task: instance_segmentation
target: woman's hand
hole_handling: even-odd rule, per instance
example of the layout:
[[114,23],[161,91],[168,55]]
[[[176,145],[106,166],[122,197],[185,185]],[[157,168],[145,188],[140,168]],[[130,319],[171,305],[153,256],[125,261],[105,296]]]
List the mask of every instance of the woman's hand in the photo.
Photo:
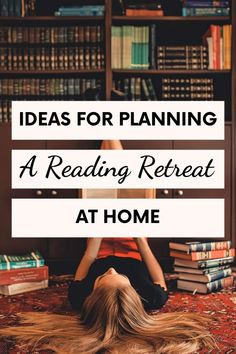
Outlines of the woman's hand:
[[166,285],[163,273],[159,263],[153,254],[148,244],[147,239],[142,237],[143,238],[134,238],[135,241],[138,247],[139,251],[146,266],[148,270],[153,283],[158,284],[164,288],[166,291]]

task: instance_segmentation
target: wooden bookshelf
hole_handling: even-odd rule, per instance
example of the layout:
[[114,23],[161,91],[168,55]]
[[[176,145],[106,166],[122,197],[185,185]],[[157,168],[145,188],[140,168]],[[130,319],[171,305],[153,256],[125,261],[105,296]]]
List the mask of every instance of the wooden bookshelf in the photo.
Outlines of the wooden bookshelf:
[[146,75],[177,75],[175,74],[182,75],[209,75],[220,75],[231,74],[231,70],[204,70],[155,70],[148,69],[150,70],[124,69],[115,69],[111,70],[115,73],[120,74],[126,74],[133,75],[131,74]]
[[9,71],[5,70],[0,70],[0,75],[3,76],[30,76],[34,75],[47,76],[61,75],[65,76],[76,75],[80,75],[78,76],[85,75],[103,74],[105,73],[105,69],[82,69],[80,70],[13,70]]
[[[235,221],[236,203],[236,187],[235,178],[236,156],[236,62],[235,58],[236,48],[236,6],[235,1],[231,0],[231,16],[217,17],[210,16],[192,17],[173,16],[153,17],[140,16],[129,17],[112,14],[112,0],[104,0],[106,10],[104,16],[87,16],[83,17],[75,16],[64,17],[56,16],[51,16],[7,17],[0,17],[0,26],[21,27],[73,26],[100,25],[104,30],[104,43],[105,65],[103,69],[57,70],[0,70],[0,79],[25,78],[88,78],[96,78],[104,82],[104,99],[110,100],[114,81],[118,78],[129,78],[136,77],[153,79],[158,89],[162,77],[195,77],[199,76],[215,79],[217,86],[217,99],[225,99],[227,108],[225,128],[226,132],[226,142],[213,142],[207,141],[193,142],[192,145],[187,142],[161,141],[152,142],[124,141],[124,145],[126,149],[148,148],[153,149],[167,149],[180,146],[188,149],[190,145],[199,148],[226,148],[226,187],[225,192],[213,191],[209,195],[215,197],[224,196],[226,200],[227,225],[226,230],[227,238],[232,239],[236,247],[236,225]],[[150,69],[146,70],[116,69],[111,68],[112,50],[111,42],[112,38],[111,31],[113,25],[130,25],[138,26],[155,24],[162,35],[158,39],[162,44],[169,41],[171,36],[178,42],[178,31],[185,36],[187,43],[191,43],[191,37],[199,44],[202,36],[210,24],[219,25],[233,24],[232,55],[232,68],[228,70],[166,70]],[[10,148],[43,148],[48,147],[59,148],[63,146],[58,142],[26,142],[11,142],[10,133],[11,123],[0,123],[0,146],[3,153],[0,157],[1,166],[6,166],[0,186],[0,199],[6,204],[0,206],[3,211],[0,233],[5,236],[0,241],[0,247],[8,253],[13,252],[19,245],[19,241],[10,239],[10,199],[5,196],[11,194],[10,183]],[[65,250],[70,249],[73,254],[72,258],[76,258],[74,251],[78,246],[78,240],[63,240],[37,240],[37,247],[47,253],[49,261],[56,258],[53,248],[60,253],[59,260],[65,261]],[[87,142],[64,142],[63,148],[98,148],[99,143],[94,141]],[[154,240],[154,250],[159,257],[165,254],[164,258],[168,257],[166,239],[159,242]],[[157,190],[157,197],[175,198],[179,192],[175,190],[168,190],[167,194],[162,190]],[[59,95],[55,96],[49,95],[47,99],[76,99],[76,95]],[[27,46],[27,43],[9,43],[7,47]],[[189,197],[196,196],[195,192],[189,190],[183,195]],[[3,99],[15,99],[16,95],[3,95]],[[202,190],[197,193],[198,197],[203,197],[208,194]],[[37,97],[32,96],[22,96],[23,99]],[[20,245],[23,252],[27,245]],[[29,244],[34,244],[35,240],[29,240]],[[68,197],[65,190],[62,197]],[[51,43],[43,43],[46,48]],[[40,98],[45,100],[45,94]],[[181,37],[181,44],[185,41]],[[69,42],[67,46],[74,45]],[[62,47],[65,44],[57,44]]]
[[19,22],[22,24],[31,23],[31,22],[35,23],[54,22],[62,23],[75,22],[100,22],[104,21],[104,17],[102,16],[36,16],[16,17],[6,17],[0,16],[0,23],[4,23],[4,25],[12,25]]
[[143,16],[112,16],[112,21],[117,22],[144,22],[148,23],[153,22],[157,23],[168,22],[197,22],[218,23],[226,23],[230,22],[230,17],[226,16],[217,17],[207,16],[190,17],[176,16],[165,16],[161,17]]

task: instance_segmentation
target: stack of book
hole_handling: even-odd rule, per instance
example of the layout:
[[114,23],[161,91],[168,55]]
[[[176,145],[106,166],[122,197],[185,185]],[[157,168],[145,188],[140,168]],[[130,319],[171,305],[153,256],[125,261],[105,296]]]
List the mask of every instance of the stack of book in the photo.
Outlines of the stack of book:
[[203,37],[203,41],[208,45],[209,61],[209,69],[231,69],[231,57],[232,25],[222,25],[224,26],[216,25],[211,25],[210,27]]
[[157,100],[157,98],[154,86],[151,78],[131,77],[132,78],[128,78],[116,80],[113,81],[113,87],[120,92],[124,93],[127,100],[136,101],[145,100],[149,100],[153,101]]
[[104,14],[104,5],[84,5],[82,6],[62,6],[55,12],[55,16],[103,16]]
[[162,100],[214,100],[214,78],[198,78],[194,77],[184,78],[176,78],[162,77],[162,86],[161,90],[162,94]]
[[112,26],[112,69],[149,69],[149,26]]
[[198,0],[183,0],[183,4],[182,13],[183,16],[229,16],[230,12],[229,1],[227,0],[204,0],[206,1]]
[[34,16],[35,14],[35,8],[36,0],[0,0],[0,16],[15,16],[19,17],[28,16]]
[[14,256],[0,255],[0,294],[7,295],[12,295],[26,292],[34,290],[43,289],[48,287],[48,267],[44,265],[45,262],[41,255],[38,251],[29,253],[23,256]]
[[230,266],[234,259],[235,253],[235,249],[231,249],[231,241],[224,241],[222,242],[211,242],[207,243],[195,242],[191,242],[183,244],[170,242],[169,244],[170,250],[170,256],[174,257],[174,270],[178,273],[177,288],[197,293],[201,293],[203,294],[208,293],[232,286],[233,282],[232,270]]
[[155,1],[149,0],[148,1],[140,0],[136,1],[132,0],[126,0],[125,5],[125,15],[128,16],[163,16],[164,14],[161,0],[153,0]]
[[162,70],[172,70],[170,69],[179,70],[200,70],[208,68],[208,53],[207,46],[199,45],[194,46],[187,45],[183,46],[157,46],[157,69]]

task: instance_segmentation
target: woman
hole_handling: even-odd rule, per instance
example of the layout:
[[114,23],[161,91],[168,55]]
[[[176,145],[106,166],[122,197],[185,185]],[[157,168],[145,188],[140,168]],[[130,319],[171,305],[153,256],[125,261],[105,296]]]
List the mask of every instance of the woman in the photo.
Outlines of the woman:
[[213,340],[205,326],[209,320],[197,314],[177,313],[158,314],[158,316],[151,316],[144,310],[162,307],[167,299],[166,286],[161,268],[150,250],[146,239],[103,239],[89,239],[86,251],[76,271],[75,280],[69,288],[69,298],[74,308],[81,309],[80,316],[66,316],[50,314],[28,313],[20,316],[24,326],[0,329],[0,336],[14,336],[22,343],[28,345],[27,353],[35,353],[34,348],[39,344],[60,354],[120,354],[124,352],[128,354],[188,354],[197,352],[202,347],[211,349],[215,346]]
[[135,296],[139,295],[143,303],[145,309],[150,310],[160,308],[167,302],[168,295],[163,273],[159,264],[153,254],[145,238],[138,238],[134,239],[128,238],[107,238],[102,240],[101,238],[89,238],[86,251],[76,272],[75,280],[71,285],[69,289],[69,299],[72,305],[75,309],[80,310],[84,301],[89,295],[96,296],[96,289],[103,288],[105,292],[118,287],[122,291],[134,293],[134,289],[137,293]]

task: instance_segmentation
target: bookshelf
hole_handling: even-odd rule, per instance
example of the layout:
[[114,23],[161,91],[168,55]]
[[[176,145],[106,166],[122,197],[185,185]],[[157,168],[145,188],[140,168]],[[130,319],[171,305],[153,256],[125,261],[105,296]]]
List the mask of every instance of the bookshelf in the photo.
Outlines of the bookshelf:
[[[162,78],[207,78],[214,81],[214,99],[226,101],[226,142],[195,142],[191,145],[187,142],[165,141],[150,142],[146,141],[124,141],[124,147],[128,149],[139,148],[153,149],[190,148],[190,145],[195,148],[225,148],[227,157],[226,162],[226,187],[225,191],[214,190],[208,193],[204,191],[184,190],[182,195],[179,190],[157,190],[157,197],[167,198],[186,197],[226,197],[226,229],[227,239],[232,239],[236,244],[235,216],[235,171],[236,161],[235,146],[236,126],[235,122],[236,116],[236,63],[234,58],[231,69],[183,69],[132,69],[112,68],[112,26],[155,26],[157,45],[201,45],[202,37],[210,25],[218,25],[222,26],[232,24],[232,60],[236,52],[236,7],[235,2],[231,0],[231,16],[212,16],[184,17],[173,7],[173,12],[162,17],[148,16],[142,16],[128,17],[115,13],[112,8],[114,3],[110,0],[98,1],[88,1],[88,3],[105,4],[105,16],[53,16],[54,9],[61,1],[52,0],[49,5],[44,1],[38,1],[37,16],[19,17],[0,16],[0,27],[19,28],[55,28],[88,26],[93,27],[99,26],[104,33],[104,39],[101,45],[104,56],[104,64],[99,68],[92,65],[88,68],[77,68],[50,69],[46,68],[30,69],[21,68],[8,70],[0,69],[0,80],[30,80],[34,79],[51,80],[95,80],[101,82],[103,100],[110,100],[114,81],[136,78],[143,80],[150,79],[159,99],[161,99]],[[11,122],[0,122],[0,162],[2,166],[6,166],[0,186],[1,207],[4,211],[2,215],[4,221],[1,225],[1,232],[4,236],[0,242],[0,247],[13,254],[18,246],[24,253],[26,245],[10,238],[10,196],[39,196],[36,191],[10,191],[10,148],[83,148],[99,148],[100,141],[77,142],[63,142],[63,147],[61,142],[11,142],[10,136]],[[48,260],[77,258],[74,250],[78,248],[79,240],[66,239],[68,240],[32,240],[32,245],[36,244],[38,248],[48,255]],[[44,93],[40,95],[30,94],[22,94],[21,99],[65,99],[81,99],[77,91],[73,94],[63,93],[53,95]],[[153,241],[158,256],[168,259],[167,240]],[[0,43],[0,47],[11,48],[29,47],[29,43]],[[1,99],[9,101],[20,95],[4,93]],[[31,43],[31,47],[40,47],[50,48],[51,43]],[[68,191],[61,191],[53,196],[68,197]],[[52,191],[43,191],[41,195],[52,197]],[[70,197],[77,197],[77,192],[73,191]],[[62,47],[66,43],[55,44],[55,47]],[[141,99],[145,98],[142,92]],[[74,45],[79,44],[75,41]]]

